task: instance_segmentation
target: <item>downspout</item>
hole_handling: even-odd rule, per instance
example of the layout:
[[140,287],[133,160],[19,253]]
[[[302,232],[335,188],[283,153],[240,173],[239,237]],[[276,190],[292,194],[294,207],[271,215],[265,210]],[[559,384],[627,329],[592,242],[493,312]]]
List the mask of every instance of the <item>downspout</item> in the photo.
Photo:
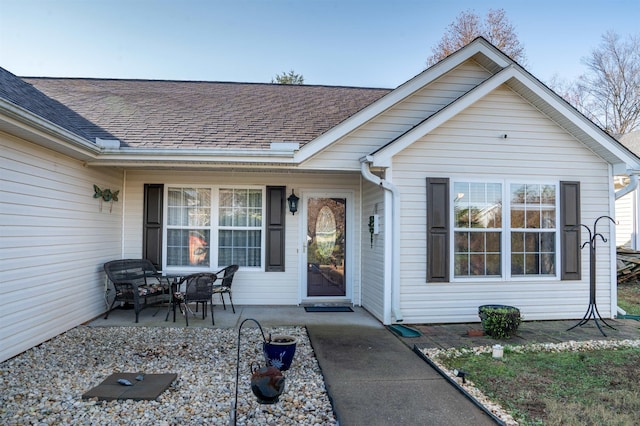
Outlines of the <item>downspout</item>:
[[399,298],[400,296],[400,204],[400,193],[396,186],[389,182],[380,178],[371,172],[370,167],[372,160],[372,156],[367,156],[360,159],[362,176],[367,180],[381,187],[385,190],[390,192],[392,199],[392,263],[391,268],[392,272],[391,283],[391,306],[392,314],[396,322],[403,322],[403,317],[400,308]]
[[[638,186],[638,177],[633,170],[626,170],[629,177],[629,184],[619,190],[615,192],[615,201],[635,190]],[[616,306],[618,315],[626,315],[626,311],[619,306]],[[637,229],[637,224],[633,227]],[[634,223],[635,221],[635,214],[634,216]]]

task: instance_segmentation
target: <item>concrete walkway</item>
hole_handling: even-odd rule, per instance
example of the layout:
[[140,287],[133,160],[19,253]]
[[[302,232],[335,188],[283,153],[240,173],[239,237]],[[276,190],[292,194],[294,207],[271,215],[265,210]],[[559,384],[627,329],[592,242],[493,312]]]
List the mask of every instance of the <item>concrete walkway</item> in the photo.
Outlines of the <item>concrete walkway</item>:
[[495,421],[469,400],[393,334],[383,326],[349,326],[308,324],[307,328],[310,340],[325,379],[325,384],[340,426],[373,425],[496,425]]

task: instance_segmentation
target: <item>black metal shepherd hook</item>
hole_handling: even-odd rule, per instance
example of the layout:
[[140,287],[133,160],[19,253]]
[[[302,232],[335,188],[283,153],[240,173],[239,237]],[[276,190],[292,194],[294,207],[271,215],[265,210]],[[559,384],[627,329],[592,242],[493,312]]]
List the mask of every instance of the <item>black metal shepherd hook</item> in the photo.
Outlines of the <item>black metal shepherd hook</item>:
[[599,320],[607,327],[615,330],[615,328],[610,325],[603,319],[598,310],[596,302],[596,243],[597,237],[600,237],[603,242],[607,242],[607,239],[601,234],[597,232],[597,223],[602,219],[609,219],[612,223],[616,223],[614,219],[605,215],[606,216],[601,216],[596,219],[593,226],[593,232],[587,225],[579,224],[589,232],[589,240],[582,245],[581,249],[588,245],[590,249],[590,295],[588,308],[583,318],[576,325],[566,330],[569,331],[585,324],[592,318],[601,333],[606,337],[606,335],[602,329],[598,321]]
[[236,372],[235,391],[235,395],[233,408],[231,414],[230,424],[236,425],[237,406],[238,394],[239,372],[240,356],[240,345],[241,331],[244,324],[248,321],[253,321],[259,328],[263,338],[263,342],[266,342],[265,334],[260,324],[257,320],[251,318],[247,318],[241,322],[238,331],[237,357],[236,364]]

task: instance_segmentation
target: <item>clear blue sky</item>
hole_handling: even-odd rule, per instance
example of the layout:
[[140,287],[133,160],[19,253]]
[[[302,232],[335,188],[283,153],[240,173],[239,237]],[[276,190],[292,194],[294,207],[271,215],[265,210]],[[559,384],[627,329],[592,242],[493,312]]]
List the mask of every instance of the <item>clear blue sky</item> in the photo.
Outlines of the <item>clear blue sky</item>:
[[483,17],[489,9],[504,9],[526,50],[528,70],[545,82],[556,75],[569,81],[586,71],[581,59],[600,43],[601,35],[612,29],[624,36],[640,33],[640,0],[422,0],[174,0],[0,0],[0,66],[19,76],[85,77],[260,82],[270,82],[275,75],[292,69],[303,75],[306,84],[316,84],[394,88],[424,70],[426,60],[450,24],[463,10],[472,10]]

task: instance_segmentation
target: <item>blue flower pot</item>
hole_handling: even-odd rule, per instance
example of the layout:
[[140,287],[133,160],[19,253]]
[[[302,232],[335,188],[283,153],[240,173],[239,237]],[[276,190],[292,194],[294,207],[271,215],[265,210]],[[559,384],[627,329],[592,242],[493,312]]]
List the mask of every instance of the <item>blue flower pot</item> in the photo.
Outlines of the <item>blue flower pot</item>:
[[287,335],[272,335],[269,340],[263,344],[263,349],[267,365],[275,367],[282,371],[286,371],[290,368],[295,352],[297,340],[295,337]]

